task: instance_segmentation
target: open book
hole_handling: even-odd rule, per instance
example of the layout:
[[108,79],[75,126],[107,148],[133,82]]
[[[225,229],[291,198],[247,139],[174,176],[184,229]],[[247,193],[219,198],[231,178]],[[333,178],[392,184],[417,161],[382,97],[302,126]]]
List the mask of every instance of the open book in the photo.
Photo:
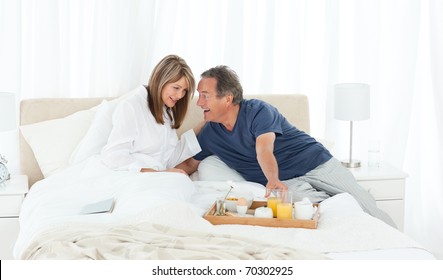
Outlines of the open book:
[[111,213],[114,207],[114,201],[113,197],[108,199],[89,204],[85,205],[80,212],[80,214],[88,214],[107,213],[107,212]]

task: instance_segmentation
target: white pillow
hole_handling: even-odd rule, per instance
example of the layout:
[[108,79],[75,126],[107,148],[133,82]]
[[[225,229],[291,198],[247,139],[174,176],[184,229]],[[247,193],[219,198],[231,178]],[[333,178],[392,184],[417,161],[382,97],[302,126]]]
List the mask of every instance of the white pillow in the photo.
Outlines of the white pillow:
[[136,89],[132,90],[118,98],[113,100],[109,101],[104,100],[98,107],[95,117],[86,134],[78,145],[73,152],[69,161],[69,164],[75,164],[80,162],[88,158],[93,155],[100,154],[101,150],[106,144],[112,129],[112,117],[116,107],[120,101],[131,95],[136,93],[141,87],[137,87]]
[[97,106],[90,109],[77,112],[64,118],[45,121],[28,125],[21,126],[20,129],[23,136],[31,148],[45,178],[60,171],[69,166],[69,160],[72,153],[87,131],[93,119],[97,109]]
[[213,155],[206,158],[201,161],[198,168],[198,180],[203,181],[235,181],[239,182],[246,181],[238,172],[228,166],[217,156]]
[[115,107],[114,103],[104,100],[99,106],[98,110],[90,126],[85,135],[73,152],[70,158],[69,164],[75,164],[80,162],[95,154],[99,154],[102,148],[106,143],[112,128],[112,115],[114,111]]

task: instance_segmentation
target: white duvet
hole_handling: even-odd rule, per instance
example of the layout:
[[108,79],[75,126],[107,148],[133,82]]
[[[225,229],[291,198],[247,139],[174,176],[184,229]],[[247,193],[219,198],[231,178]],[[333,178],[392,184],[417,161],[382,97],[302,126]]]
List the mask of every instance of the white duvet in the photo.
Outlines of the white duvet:
[[[350,195],[344,194],[337,195],[322,202],[320,209],[320,217],[317,229],[277,228],[237,225],[224,225],[214,226],[201,217],[217,198],[225,193],[229,186],[226,182],[214,181],[193,181],[185,175],[176,173],[136,173],[109,170],[97,159],[92,157],[82,163],[68,168],[63,171],[37,183],[32,187],[23,204],[20,217],[20,232],[14,248],[14,258],[23,258],[33,241],[43,233],[60,228],[71,228],[76,224],[138,224],[146,222],[186,230],[210,233],[222,233],[267,243],[272,245],[319,253],[335,258],[364,258],[369,256],[373,258],[428,258],[432,257],[421,246],[397,230],[363,212],[356,201]],[[113,198],[116,202],[112,213],[80,215],[83,206],[109,198]],[[263,199],[264,187],[254,183],[240,182],[235,184],[238,192],[252,192],[256,199]],[[388,254],[378,254],[373,252],[393,252]]]

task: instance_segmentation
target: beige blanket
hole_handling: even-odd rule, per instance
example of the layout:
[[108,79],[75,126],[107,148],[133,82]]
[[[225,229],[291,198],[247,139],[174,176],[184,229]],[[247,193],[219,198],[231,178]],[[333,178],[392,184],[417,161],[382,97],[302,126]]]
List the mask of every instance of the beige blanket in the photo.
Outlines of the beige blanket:
[[[18,257],[22,259],[228,259],[316,259],[323,258],[323,254],[333,252],[346,252],[401,248],[422,248],[421,246],[403,234],[361,211],[356,213],[335,213],[329,204],[325,202],[320,209],[324,210],[320,216],[319,225],[316,230],[291,228],[277,228],[231,225],[214,226],[193,211],[188,205],[176,203],[167,204],[132,215],[118,221],[109,223],[105,222],[114,214],[101,214],[92,222],[79,222],[71,221],[46,227],[36,234]],[[345,203],[347,201],[336,196],[339,202]],[[332,197],[329,202],[335,202]]]
[[119,225],[109,226],[97,224],[72,224],[72,223],[52,228],[40,234],[27,249],[22,256],[25,259],[146,259],[165,260],[178,259],[183,260],[222,259],[226,260],[239,259],[325,259],[326,257],[316,253],[271,245],[246,238],[223,234],[206,233],[180,229],[162,225],[145,222],[134,225]]

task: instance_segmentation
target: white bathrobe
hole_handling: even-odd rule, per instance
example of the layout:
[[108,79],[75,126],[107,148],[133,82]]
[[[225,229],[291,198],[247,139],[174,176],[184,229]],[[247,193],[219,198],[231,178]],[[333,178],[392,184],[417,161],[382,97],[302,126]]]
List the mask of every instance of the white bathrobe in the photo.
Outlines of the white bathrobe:
[[157,123],[149,110],[147,102],[147,91],[144,86],[140,86],[135,92],[119,103],[113,115],[113,127],[106,146],[102,150],[101,154],[103,162],[109,167],[115,170],[127,170],[137,172],[142,168],[151,168],[157,170],[164,170],[175,166],[190,157],[201,151],[199,144],[193,130],[189,130],[182,135],[180,141],[177,136],[176,130],[171,128],[171,122],[167,116],[165,107],[164,112],[165,125],[162,125]]

